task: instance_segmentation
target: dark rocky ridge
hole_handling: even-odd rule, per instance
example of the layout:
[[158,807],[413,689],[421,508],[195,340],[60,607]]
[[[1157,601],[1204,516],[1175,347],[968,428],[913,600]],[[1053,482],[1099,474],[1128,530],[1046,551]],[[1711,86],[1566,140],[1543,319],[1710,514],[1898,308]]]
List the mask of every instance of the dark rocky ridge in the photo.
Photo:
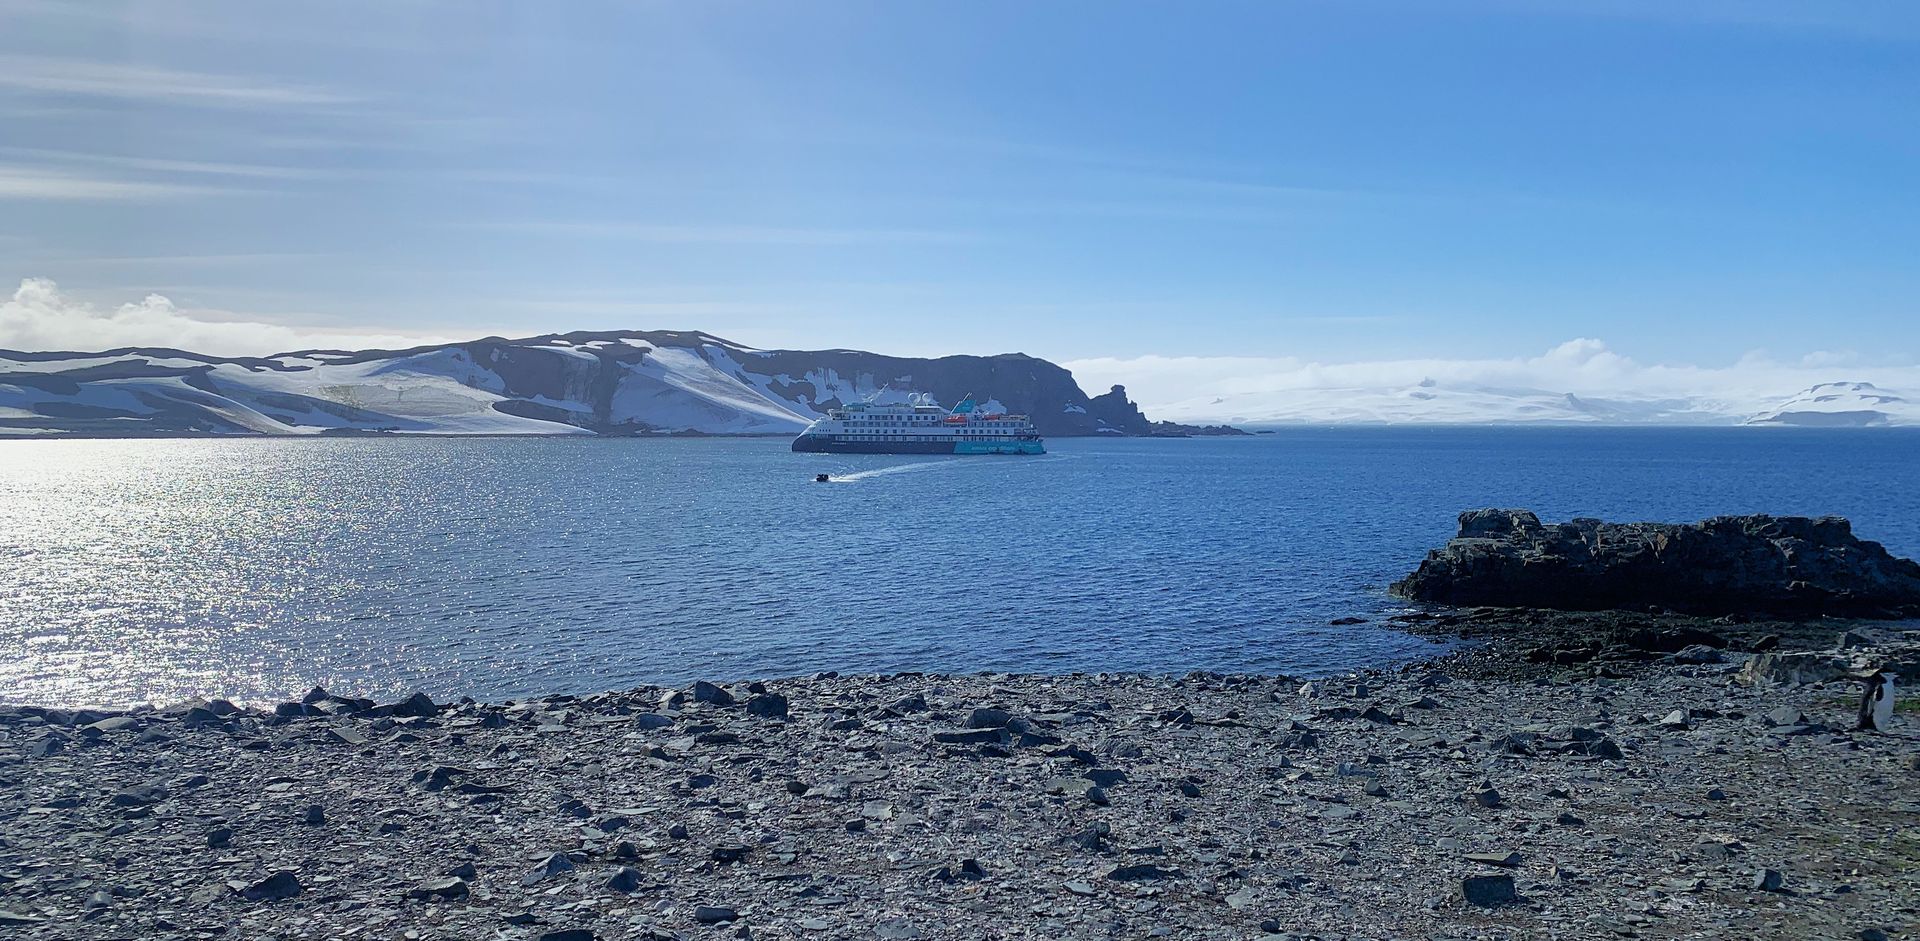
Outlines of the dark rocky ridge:
[[1458,535],[1421,562],[1416,571],[1390,588],[1396,594],[1412,600],[1449,604],[1575,610],[1663,608],[1692,614],[1788,617],[1920,617],[1920,564],[1893,556],[1881,544],[1856,538],[1847,519],[1724,515],[1695,524],[1609,523],[1585,518],[1548,526],[1529,511],[1488,509],[1462,513]]

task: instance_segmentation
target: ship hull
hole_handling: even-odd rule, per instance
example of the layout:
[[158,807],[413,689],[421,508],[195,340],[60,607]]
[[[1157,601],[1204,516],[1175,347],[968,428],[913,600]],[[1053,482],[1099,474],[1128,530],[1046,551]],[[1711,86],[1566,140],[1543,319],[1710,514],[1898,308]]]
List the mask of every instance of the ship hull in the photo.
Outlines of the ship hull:
[[840,440],[820,435],[802,435],[792,442],[792,451],[806,453],[865,454],[933,454],[956,455],[1020,454],[1034,455],[1045,453],[1043,443],[1037,440],[1021,441],[880,441]]

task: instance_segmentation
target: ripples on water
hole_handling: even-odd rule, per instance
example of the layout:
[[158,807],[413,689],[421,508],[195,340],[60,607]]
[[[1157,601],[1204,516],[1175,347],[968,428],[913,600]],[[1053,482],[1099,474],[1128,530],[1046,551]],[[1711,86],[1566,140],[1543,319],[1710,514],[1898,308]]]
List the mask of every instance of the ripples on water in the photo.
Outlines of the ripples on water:
[[1459,509],[1490,505],[1535,507],[1545,515],[1689,520],[1721,512],[1839,513],[1901,554],[1920,554],[1920,506],[1912,485],[1920,434],[1742,429],[1301,429],[1243,440],[1056,440],[1042,459],[792,455],[779,439],[572,440],[512,439],[0,441],[0,701],[70,704],[173,700],[196,694],[262,700],[291,696],[316,683],[361,694],[502,697],[672,681],[843,671],[1335,671],[1420,656],[1432,645],[1373,624],[1333,628],[1329,618],[1392,613],[1382,588],[1450,534]]

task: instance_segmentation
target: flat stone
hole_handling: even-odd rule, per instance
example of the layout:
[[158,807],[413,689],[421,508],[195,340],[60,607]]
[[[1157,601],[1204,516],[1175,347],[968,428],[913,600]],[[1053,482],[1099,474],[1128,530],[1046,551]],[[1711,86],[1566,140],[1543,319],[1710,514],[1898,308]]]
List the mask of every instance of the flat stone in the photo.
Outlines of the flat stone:
[[734,909],[726,907],[703,905],[698,905],[694,910],[694,920],[701,924],[714,924],[737,921],[739,917]]
[[1178,877],[1183,874],[1177,869],[1165,869],[1153,864],[1129,864],[1115,867],[1105,874],[1105,878],[1117,881],[1153,881]]
[[946,744],[980,744],[1000,742],[1008,736],[1005,730],[1000,728],[978,728],[965,730],[944,730],[933,733],[934,741]]
[[1506,853],[1470,853],[1463,855],[1467,861],[1479,864],[1509,868],[1519,867],[1522,858],[1518,853],[1512,852]]
[[110,798],[110,803],[116,806],[131,807],[146,806],[166,800],[170,793],[165,786],[157,784],[145,784],[117,792]]
[[455,876],[426,881],[409,889],[406,894],[408,898],[426,901],[437,899],[449,900],[469,897],[469,884],[463,879]]

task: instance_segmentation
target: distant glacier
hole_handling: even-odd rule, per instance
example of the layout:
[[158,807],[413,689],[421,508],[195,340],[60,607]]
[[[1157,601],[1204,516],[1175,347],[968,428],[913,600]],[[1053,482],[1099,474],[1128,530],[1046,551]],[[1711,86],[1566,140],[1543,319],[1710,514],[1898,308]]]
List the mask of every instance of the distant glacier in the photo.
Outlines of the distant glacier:
[[1267,390],[1234,395],[1198,396],[1182,400],[1150,403],[1156,414],[1175,421],[1214,421],[1249,427],[1307,424],[1423,424],[1760,425],[1856,427],[1920,425],[1920,396],[1858,381],[1829,382],[1753,400],[1731,400],[1719,395],[1671,395],[1639,397],[1618,393],[1599,397],[1537,388],[1428,380],[1404,386]]

